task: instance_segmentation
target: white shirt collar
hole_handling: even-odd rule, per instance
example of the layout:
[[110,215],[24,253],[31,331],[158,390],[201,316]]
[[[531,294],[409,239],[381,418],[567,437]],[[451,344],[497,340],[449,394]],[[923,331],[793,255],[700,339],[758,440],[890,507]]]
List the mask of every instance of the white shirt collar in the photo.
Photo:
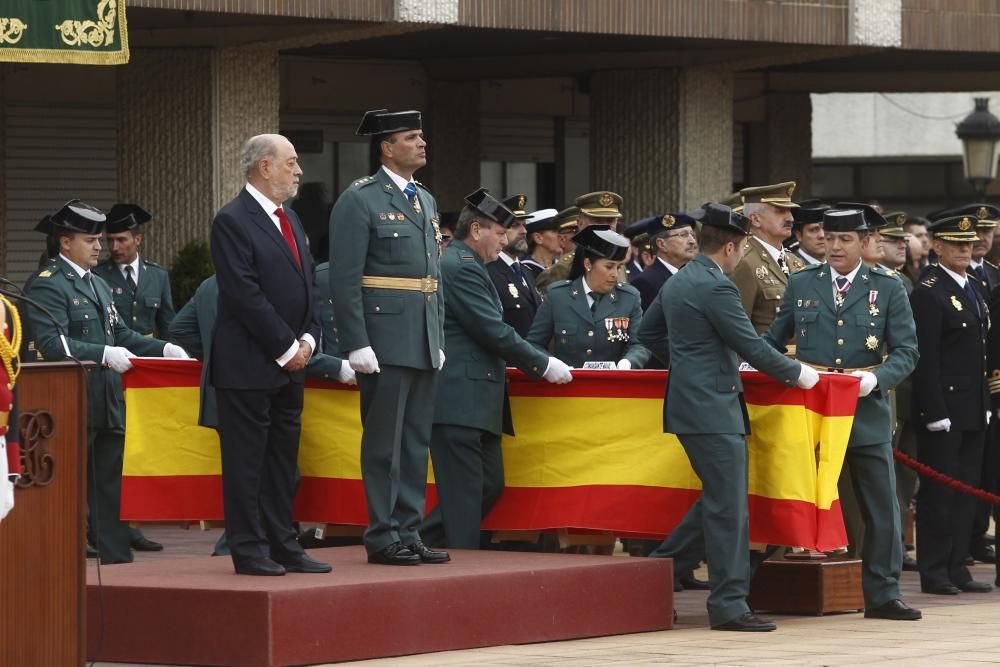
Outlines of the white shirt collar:
[[661,262],[668,270],[672,275],[677,273],[679,269],[675,267],[666,261],[662,257],[657,256],[657,260]]
[[127,275],[125,269],[126,266],[132,266],[132,276],[137,285],[139,278],[139,270],[140,260],[138,254],[135,260],[130,264],[118,264],[116,265],[123,277],[127,278]]
[[73,262],[67,257],[64,254],[60,253],[59,257],[72,267],[75,271],[81,278],[90,272],[89,270],[82,267]]
[[798,250],[798,254],[810,265],[818,265],[822,263],[821,261],[813,257],[800,248]]
[[855,278],[863,263],[859,260],[858,265],[848,274],[844,275],[837,272],[832,266],[830,267],[831,273],[831,282],[835,281],[839,277],[846,277],[849,283],[853,284]]
[[776,248],[772,246],[755,235],[754,237],[765,249],[772,258],[777,264],[779,261],[779,257],[783,251],[783,249]]
[[412,178],[407,180],[392,171],[383,164],[382,168],[401,192],[404,190],[409,183],[413,182]]
[[983,265],[983,260],[975,261],[977,260],[971,259],[970,258],[970,262],[969,266],[970,270],[976,268],[977,268]]
[[508,266],[512,266],[517,260],[510,257],[505,251],[501,251],[498,255],[498,258],[504,262]]
[[248,182],[245,186],[246,191],[256,200],[265,212],[280,231],[280,221],[274,213],[278,206],[256,188]]
[[965,286],[968,281],[968,275],[963,276],[949,269],[942,264],[939,263],[938,266],[950,276],[957,283],[960,288],[964,290]]

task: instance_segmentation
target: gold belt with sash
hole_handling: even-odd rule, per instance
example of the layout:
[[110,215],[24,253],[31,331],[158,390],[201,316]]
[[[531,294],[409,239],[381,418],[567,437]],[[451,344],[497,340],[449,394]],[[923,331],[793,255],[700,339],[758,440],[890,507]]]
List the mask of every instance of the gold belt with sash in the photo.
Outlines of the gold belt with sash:
[[376,276],[363,276],[361,283],[362,287],[381,289],[416,291],[424,293],[435,293],[438,289],[438,280],[429,276],[422,278],[411,278]]

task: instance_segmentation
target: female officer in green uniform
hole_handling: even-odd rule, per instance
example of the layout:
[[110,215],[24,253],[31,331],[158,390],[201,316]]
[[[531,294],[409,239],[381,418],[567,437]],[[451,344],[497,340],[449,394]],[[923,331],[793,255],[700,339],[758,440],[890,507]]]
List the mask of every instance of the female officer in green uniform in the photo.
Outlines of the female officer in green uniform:
[[582,367],[587,361],[613,361],[622,370],[642,368],[652,353],[636,341],[642,315],[640,294],[633,286],[618,283],[618,272],[628,254],[629,241],[605,225],[591,225],[574,236],[577,250],[568,280],[550,285],[547,297],[538,310],[527,337],[528,341],[543,349],[553,342],[552,354],[573,367]]

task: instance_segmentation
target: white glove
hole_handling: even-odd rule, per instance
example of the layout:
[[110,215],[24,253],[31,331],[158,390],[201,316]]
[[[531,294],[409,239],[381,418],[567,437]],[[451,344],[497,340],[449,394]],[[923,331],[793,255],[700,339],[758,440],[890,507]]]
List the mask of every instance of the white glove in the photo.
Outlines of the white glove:
[[444,351],[441,349],[439,349],[440,364],[439,368],[443,368],[443,366],[445,362],[446,357]]
[[132,363],[128,360],[136,356],[126,348],[122,347],[105,346],[103,358],[103,363],[118,373],[123,373],[132,368]]
[[936,432],[943,431],[947,432],[950,431],[951,422],[949,418],[944,418],[944,419],[933,422],[927,424],[926,427],[929,431]]
[[863,397],[868,396],[875,388],[877,384],[877,379],[875,375],[868,371],[854,371],[849,374],[860,379],[859,392],[858,396]]
[[338,381],[344,384],[351,385],[355,385],[357,384],[355,371],[351,366],[348,360],[342,360],[341,366],[338,375]]
[[617,362],[616,366],[617,370],[631,370],[632,366],[630,360],[625,357]]
[[162,352],[163,358],[190,359],[190,357],[182,347],[171,343],[167,343]]
[[800,363],[801,369],[797,381],[797,386],[806,390],[813,388],[819,381],[820,377],[818,372],[813,368],[807,365]]
[[570,367],[556,357],[549,357],[549,362],[542,377],[550,383],[561,384],[569,383],[573,379],[570,371]]
[[370,346],[356,350],[351,351],[348,358],[350,365],[354,371],[365,374],[378,373],[380,370],[377,358],[372,348]]

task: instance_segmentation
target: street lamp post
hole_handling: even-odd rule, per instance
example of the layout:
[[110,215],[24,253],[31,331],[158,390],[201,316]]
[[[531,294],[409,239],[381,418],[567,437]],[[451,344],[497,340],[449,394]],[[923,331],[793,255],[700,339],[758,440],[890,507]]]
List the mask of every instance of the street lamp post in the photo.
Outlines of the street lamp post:
[[997,148],[1000,141],[1000,120],[988,110],[989,98],[975,98],[975,109],[956,126],[956,134],[963,144],[963,168],[965,176],[982,199],[989,183],[996,178],[998,161]]

